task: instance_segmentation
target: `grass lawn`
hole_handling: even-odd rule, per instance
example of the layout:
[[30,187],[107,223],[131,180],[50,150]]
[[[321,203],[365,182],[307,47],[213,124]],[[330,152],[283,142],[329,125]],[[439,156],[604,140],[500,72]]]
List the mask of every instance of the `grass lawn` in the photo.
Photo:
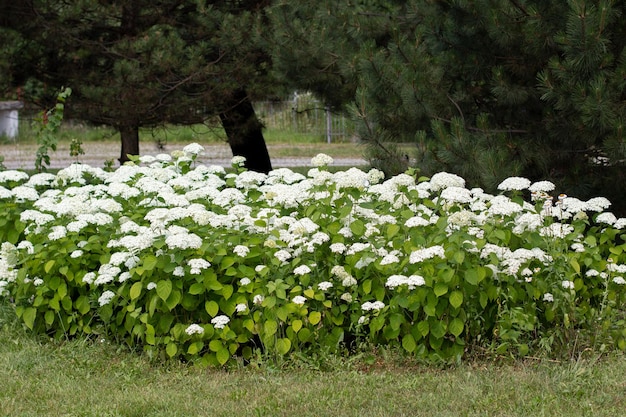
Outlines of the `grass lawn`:
[[[485,362],[472,361],[451,367],[442,368],[417,363],[396,353],[378,352],[373,365],[365,355],[348,358],[299,358],[286,363],[270,359],[248,366],[225,370],[201,369],[188,364],[153,362],[140,353],[132,352],[113,343],[76,340],[54,342],[26,333],[7,304],[0,298],[0,416],[351,416],[621,416],[626,408],[626,356],[617,354],[599,357],[593,353],[582,359],[560,362],[539,360]],[[309,157],[323,151],[336,158],[361,155],[362,147],[353,143],[329,144],[296,137],[289,139],[268,139],[271,156]],[[192,136],[176,143],[186,144],[195,140]],[[116,139],[110,137],[92,140],[107,140],[114,145]],[[64,150],[70,139],[64,139],[60,145]],[[220,142],[208,140],[197,140],[203,144]],[[34,140],[24,144],[36,147]]]
[[323,362],[310,360],[287,364],[272,362],[229,370],[202,369],[179,363],[151,363],[145,356],[127,351],[113,344],[75,340],[62,343],[52,343],[27,334],[16,321],[8,307],[4,305],[0,314],[0,416],[332,416],[619,416],[626,410],[626,357],[617,356],[560,363],[545,361],[530,361],[511,363],[469,363],[445,369],[431,367],[381,355],[376,365],[369,365],[361,358],[348,359],[326,358],[323,370],[312,369]]

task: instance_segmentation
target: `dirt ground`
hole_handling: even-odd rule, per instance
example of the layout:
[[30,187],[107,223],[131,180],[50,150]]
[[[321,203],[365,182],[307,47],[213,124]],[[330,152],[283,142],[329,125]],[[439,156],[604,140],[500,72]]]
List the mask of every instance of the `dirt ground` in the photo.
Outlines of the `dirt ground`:
[[[120,153],[119,144],[96,142],[88,142],[81,144],[86,154],[80,156],[76,159],[70,157],[69,144],[61,143],[55,152],[49,152],[50,158],[50,168],[63,168],[76,161],[96,167],[105,167],[106,161],[112,161],[114,167],[120,166],[118,160]],[[4,157],[3,165],[8,169],[33,169],[37,147],[37,144],[23,144],[0,144],[0,156]],[[218,145],[205,145],[205,154],[199,158],[199,162],[210,165],[230,166],[232,154],[228,145],[216,144]],[[280,158],[272,158],[272,166],[276,168],[285,167],[309,166],[311,157],[282,157]],[[158,149],[156,145],[144,144],[140,150],[143,155],[156,155],[160,153],[169,153],[173,151],[183,149],[181,144],[168,144],[162,149]],[[335,158],[334,166],[362,166],[367,164],[365,160],[358,158]],[[272,145],[268,145],[270,156],[272,155]]]

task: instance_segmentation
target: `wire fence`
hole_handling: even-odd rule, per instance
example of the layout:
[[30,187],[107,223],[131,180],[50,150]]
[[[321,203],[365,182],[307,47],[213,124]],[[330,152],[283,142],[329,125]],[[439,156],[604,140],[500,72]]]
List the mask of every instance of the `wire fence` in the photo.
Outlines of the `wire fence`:
[[325,138],[328,143],[335,142],[344,142],[352,140],[355,134],[355,130],[353,122],[343,114],[334,113],[320,101],[308,93],[294,93],[291,99],[280,101],[263,101],[254,103],[256,113],[268,128],[286,131],[319,135]]

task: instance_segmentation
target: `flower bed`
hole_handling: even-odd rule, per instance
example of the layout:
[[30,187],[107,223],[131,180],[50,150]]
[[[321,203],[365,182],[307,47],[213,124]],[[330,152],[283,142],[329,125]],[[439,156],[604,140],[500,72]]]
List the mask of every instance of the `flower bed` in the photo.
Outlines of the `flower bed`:
[[379,170],[364,172],[355,168],[332,174],[325,169],[333,160],[325,155],[316,156],[307,176],[278,168],[267,175],[243,170],[240,159],[234,159],[234,172],[194,163],[203,148],[195,143],[174,154],[139,158],[111,173],[76,163],[56,174],[27,175],[18,171],[0,171],[0,204],[6,216],[0,221],[0,291],[14,306],[27,328],[59,338],[93,335],[140,347],[155,357],[183,358],[219,367],[239,356],[249,360],[257,351],[278,355],[315,350],[340,351],[360,344],[401,346],[412,355],[432,360],[459,359],[475,345],[522,355],[539,350],[573,349],[573,342],[626,348],[626,332],[623,318],[626,264],[621,230],[626,222],[605,211],[610,203],[602,197],[583,202],[567,195],[552,199],[553,184],[510,177],[499,186],[503,194],[494,196],[465,186],[464,179],[446,172],[418,179],[410,172],[385,180]]

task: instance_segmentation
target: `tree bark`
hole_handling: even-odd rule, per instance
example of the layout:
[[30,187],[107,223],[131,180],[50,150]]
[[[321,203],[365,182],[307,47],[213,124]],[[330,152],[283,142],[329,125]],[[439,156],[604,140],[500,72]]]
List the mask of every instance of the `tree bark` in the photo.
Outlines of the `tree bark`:
[[119,159],[120,164],[124,164],[125,162],[129,161],[128,155],[139,155],[139,130],[138,126],[132,125],[124,125],[117,127],[120,133],[121,139],[121,155]]
[[262,124],[258,119],[256,115],[251,101],[244,89],[241,89],[234,92],[229,108],[220,115],[220,119],[226,134],[233,156],[242,156],[246,158],[245,166],[248,170],[265,173],[271,172],[272,168],[270,157],[265,142],[262,131]]

